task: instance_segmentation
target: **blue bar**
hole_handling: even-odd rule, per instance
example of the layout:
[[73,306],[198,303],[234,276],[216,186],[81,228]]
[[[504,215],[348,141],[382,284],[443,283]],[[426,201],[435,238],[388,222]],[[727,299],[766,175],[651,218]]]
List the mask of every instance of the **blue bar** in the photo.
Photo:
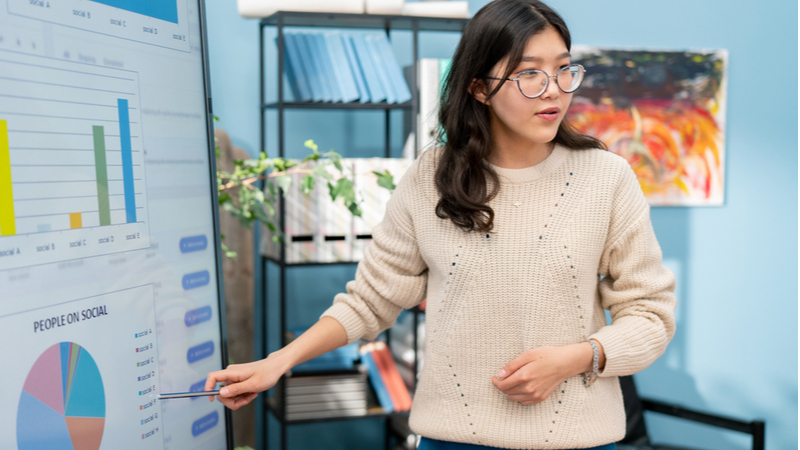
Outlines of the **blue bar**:
[[136,212],[133,166],[131,139],[128,105],[128,101],[124,99],[118,99],[118,109],[121,149],[123,172],[123,177],[125,204],[127,223],[137,223]]
[[94,2],[125,10],[131,12],[166,21],[177,24],[178,20],[177,0],[93,0]]

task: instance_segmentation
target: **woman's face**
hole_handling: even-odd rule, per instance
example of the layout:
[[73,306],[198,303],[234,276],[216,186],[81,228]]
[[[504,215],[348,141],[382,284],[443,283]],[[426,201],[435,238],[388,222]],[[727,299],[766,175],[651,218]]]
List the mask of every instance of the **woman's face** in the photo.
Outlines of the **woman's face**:
[[[547,89],[538,98],[530,99],[521,94],[516,81],[487,80],[489,93],[499,84],[503,84],[495,96],[487,100],[484,93],[475,92],[476,98],[489,106],[493,138],[496,144],[505,144],[547,146],[554,138],[571,102],[572,94],[563,93],[558,87],[554,78],[549,78]],[[541,70],[552,76],[561,68],[570,64],[570,56],[565,44],[559,33],[552,27],[548,27],[539,33],[531,37],[527,42],[522,61],[512,72],[509,78],[516,78],[519,72],[531,69]],[[500,78],[506,73],[507,57],[496,64],[489,76]]]

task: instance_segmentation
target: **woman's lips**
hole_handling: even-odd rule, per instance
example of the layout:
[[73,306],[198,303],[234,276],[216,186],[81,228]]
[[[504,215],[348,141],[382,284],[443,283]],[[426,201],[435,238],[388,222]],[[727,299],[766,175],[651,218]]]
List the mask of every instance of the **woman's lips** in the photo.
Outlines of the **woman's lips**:
[[548,111],[542,112],[535,114],[535,116],[544,120],[549,121],[554,121],[558,119],[559,115],[557,111],[553,110],[554,111]]

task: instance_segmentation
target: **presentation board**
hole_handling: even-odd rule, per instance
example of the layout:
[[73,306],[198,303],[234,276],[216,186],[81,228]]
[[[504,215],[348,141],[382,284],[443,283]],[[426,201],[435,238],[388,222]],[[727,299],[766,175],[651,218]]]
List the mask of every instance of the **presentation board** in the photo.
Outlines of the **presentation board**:
[[226,357],[218,247],[213,146],[201,0],[0,0],[0,330],[3,382],[0,386],[0,447],[19,450],[220,449],[230,448],[229,418],[221,404],[205,398],[158,400],[158,393],[202,390],[207,373],[222,368]]

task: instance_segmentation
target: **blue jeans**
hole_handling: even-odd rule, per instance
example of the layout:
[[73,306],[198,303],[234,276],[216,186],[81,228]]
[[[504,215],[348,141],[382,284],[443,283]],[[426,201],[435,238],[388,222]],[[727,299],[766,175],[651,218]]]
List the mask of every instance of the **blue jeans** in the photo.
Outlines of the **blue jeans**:
[[[418,450],[500,450],[498,448],[479,445],[441,441],[422,437]],[[616,445],[613,443],[599,446],[583,450],[616,450]]]

